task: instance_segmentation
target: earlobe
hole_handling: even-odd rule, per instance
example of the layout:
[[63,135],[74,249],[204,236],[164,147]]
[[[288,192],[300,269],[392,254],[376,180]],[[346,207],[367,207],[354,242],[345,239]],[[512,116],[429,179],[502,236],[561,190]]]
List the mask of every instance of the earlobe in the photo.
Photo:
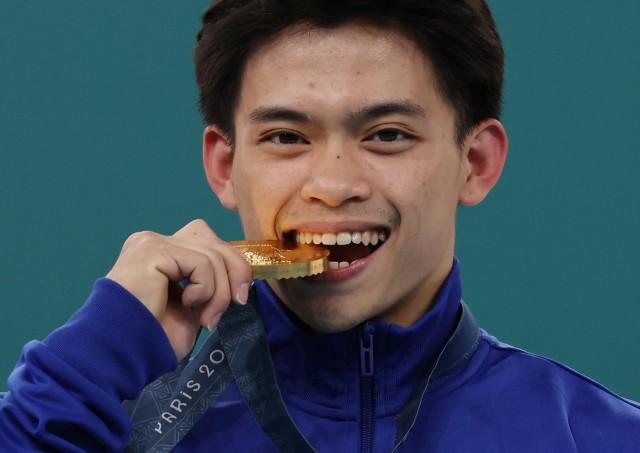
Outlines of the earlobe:
[[222,205],[231,210],[236,210],[237,208],[231,177],[233,161],[233,150],[229,140],[221,130],[215,126],[211,125],[206,127],[203,133],[203,165],[209,185],[220,201]]
[[508,147],[508,140],[506,132],[502,124],[497,119],[488,119],[479,124],[473,131],[465,142],[464,157],[467,171],[466,178],[461,188],[459,196],[459,202],[465,205],[472,206],[481,203],[500,178],[506,159]]

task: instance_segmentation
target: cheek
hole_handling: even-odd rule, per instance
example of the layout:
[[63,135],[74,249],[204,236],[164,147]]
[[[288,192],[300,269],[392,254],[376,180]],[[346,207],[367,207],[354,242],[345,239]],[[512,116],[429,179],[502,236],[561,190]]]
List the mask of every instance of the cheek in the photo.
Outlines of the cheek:
[[231,179],[240,217],[245,235],[246,239],[257,239],[261,237],[261,225],[264,215],[261,211],[264,205],[257,196],[260,192],[263,181],[260,173],[255,171],[255,166],[249,165],[246,158],[242,155],[236,155],[234,159],[231,176]]
[[423,160],[412,159],[403,161],[389,161],[382,168],[378,169],[377,173],[380,177],[375,179],[381,182],[379,186],[387,199],[400,211],[405,215],[416,214],[416,209],[424,209],[431,195],[433,178],[431,167]]
[[388,172],[396,174],[383,186],[389,200],[400,211],[403,233],[417,241],[430,241],[439,238],[449,230],[453,228],[457,203],[456,169],[452,162],[443,160],[435,160],[415,159],[410,162],[404,162],[396,167],[388,166]]
[[300,178],[301,171],[286,161],[281,162],[261,159],[251,159],[251,155],[241,159],[239,155],[234,164],[231,175],[238,208],[245,232],[248,237],[258,238],[272,233],[274,227],[277,214],[294,199],[299,190]]

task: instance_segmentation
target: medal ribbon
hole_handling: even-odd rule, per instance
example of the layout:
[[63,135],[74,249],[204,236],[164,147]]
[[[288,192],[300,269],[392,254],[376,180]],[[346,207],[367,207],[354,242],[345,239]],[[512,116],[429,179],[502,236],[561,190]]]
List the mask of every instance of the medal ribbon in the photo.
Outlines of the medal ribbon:
[[[232,303],[221,319],[218,326],[195,356],[182,362],[176,370],[163,376],[146,387],[137,400],[125,402],[125,408],[129,411],[132,422],[132,432],[125,451],[133,453],[170,452],[191,429],[233,379],[243,399],[262,429],[281,452],[290,453],[316,452],[290,418],[278,387],[263,324],[257,309],[258,303],[255,287],[251,288],[248,304],[241,306]],[[456,329],[405,405],[396,418],[396,436],[393,452],[397,451],[408,436],[416,421],[421,404],[430,382],[463,366],[475,352],[480,339],[480,331],[469,309],[462,302]]]

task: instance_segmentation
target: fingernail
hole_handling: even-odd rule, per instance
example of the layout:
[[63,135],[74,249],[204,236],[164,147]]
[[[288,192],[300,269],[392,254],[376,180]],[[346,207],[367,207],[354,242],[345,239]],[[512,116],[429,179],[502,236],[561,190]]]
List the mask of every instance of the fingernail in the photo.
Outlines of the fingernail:
[[238,304],[244,305],[247,303],[249,290],[249,283],[242,283],[238,288],[235,299]]
[[218,313],[213,317],[207,325],[207,328],[210,332],[214,330],[217,326],[223,314],[224,313]]

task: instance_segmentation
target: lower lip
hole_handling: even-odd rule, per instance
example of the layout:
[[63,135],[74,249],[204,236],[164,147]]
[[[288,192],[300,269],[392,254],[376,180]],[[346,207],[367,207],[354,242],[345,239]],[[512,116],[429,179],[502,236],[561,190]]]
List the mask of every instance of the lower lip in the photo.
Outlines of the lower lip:
[[311,281],[321,283],[336,283],[345,281],[350,279],[361,273],[368,265],[371,261],[373,256],[377,253],[380,247],[373,252],[365,257],[352,261],[348,267],[337,269],[330,269],[320,274],[305,278]]

